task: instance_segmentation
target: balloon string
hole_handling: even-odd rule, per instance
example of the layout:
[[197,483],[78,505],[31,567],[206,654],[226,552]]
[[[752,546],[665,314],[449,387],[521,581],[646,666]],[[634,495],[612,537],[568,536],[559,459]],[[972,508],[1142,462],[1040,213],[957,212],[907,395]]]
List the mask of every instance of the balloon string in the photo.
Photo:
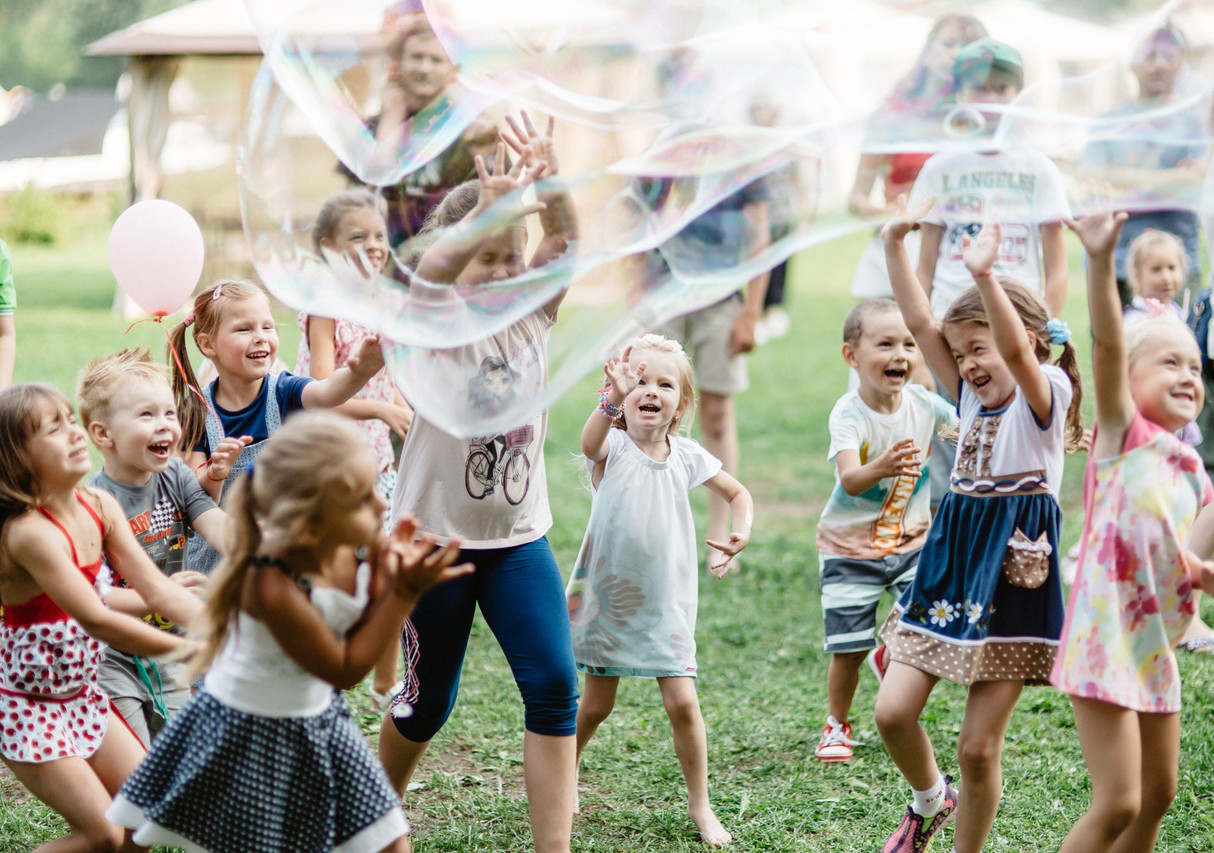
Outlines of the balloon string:
[[[138,324],[151,321],[159,325],[165,335],[167,344],[178,372],[189,391],[196,395],[203,404],[208,413],[213,416],[222,429],[222,421],[215,410],[207,400],[198,387],[189,383],[179,353],[174,345],[169,331],[163,322],[164,314],[159,312],[151,317],[136,321],[128,327],[127,334]],[[196,467],[196,471],[210,464],[210,458]]]

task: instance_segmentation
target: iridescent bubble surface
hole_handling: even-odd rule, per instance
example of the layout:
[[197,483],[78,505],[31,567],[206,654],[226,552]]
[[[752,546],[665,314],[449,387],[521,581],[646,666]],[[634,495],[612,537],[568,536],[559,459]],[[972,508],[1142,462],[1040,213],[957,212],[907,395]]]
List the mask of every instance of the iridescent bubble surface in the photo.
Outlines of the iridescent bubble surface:
[[[1073,213],[1114,208],[1214,212],[1214,185],[1208,179],[1214,20],[1205,3],[1173,2],[1109,28],[1071,15],[1066,2],[916,3],[696,0],[660,4],[613,0],[553,6],[541,1],[434,0],[419,7],[379,0],[248,0],[267,56],[250,105],[241,164],[245,224],[260,277],[280,300],[309,313],[343,317],[373,328],[394,342],[391,363],[402,390],[425,417],[465,437],[519,422],[545,407],[631,337],[687,311],[720,301],[802,249],[879,227],[926,158],[945,151],[1040,150],[1060,167]],[[489,245],[504,233],[525,234],[525,260],[543,245],[542,215],[517,213],[560,190],[577,216],[576,240],[548,263],[475,283],[419,280],[409,273],[443,232],[419,232],[430,186],[474,176],[473,156],[492,159],[497,139],[523,108],[539,129],[553,115],[559,171],[454,227],[471,243]],[[527,392],[478,406],[466,392],[481,366],[466,363],[469,351],[565,295],[550,335],[547,367]],[[323,202],[352,180],[384,192],[394,255],[382,272],[362,256],[316,250],[310,235]],[[956,53],[984,33],[1018,48],[1025,86],[999,103],[957,82]],[[349,22],[348,33],[318,27],[336,14]],[[993,207],[1031,220],[1037,214],[1010,204]],[[855,240],[838,243],[840,251],[859,252]],[[1184,37],[1158,36],[1165,24]]]

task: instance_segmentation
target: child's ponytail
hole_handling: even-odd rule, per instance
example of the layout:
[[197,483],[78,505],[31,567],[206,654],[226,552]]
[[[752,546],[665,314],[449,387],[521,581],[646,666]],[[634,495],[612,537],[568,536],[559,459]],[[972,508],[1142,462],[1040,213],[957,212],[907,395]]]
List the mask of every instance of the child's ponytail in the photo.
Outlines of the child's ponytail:
[[198,382],[191,364],[186,345],[186,332],[194,322],[195,314],[191,313],[180,323],[170,330],[166,352],[166,358],[172,367],[172,387],[179,421],[182,426],[182,436],[178,450],[189,453],[201,439],[205,426],[205,407],[192,390],[198,388]]
[[1073,391],[1071,402],[1066,415],[1065,434],[1065,446],[1067,452],[1075,452],[1084,448],[1087,441],[1082,421],[1081,405],[1082,401],[1082,388],[1077,353],[1069,339],[1061,344],[1062,352],[1054,363],[1065,373],[1071,382]]
[[167,358],[173,370],[173,390],[182,429],[182,437],[179,449],[186,453],[191,452],[204,439],[207,408],[199,393],[199,384],[189,359],[186,347],[186,331],[192,328],[191,334],[196,346],[200,336],[213,337],[218,329],[224,308],[231,302],[265,296],[264,292],[254,284],[245,280],[232,279],[220,281],[203,290],[195,297],[191,313],[179,324],[170,331]]

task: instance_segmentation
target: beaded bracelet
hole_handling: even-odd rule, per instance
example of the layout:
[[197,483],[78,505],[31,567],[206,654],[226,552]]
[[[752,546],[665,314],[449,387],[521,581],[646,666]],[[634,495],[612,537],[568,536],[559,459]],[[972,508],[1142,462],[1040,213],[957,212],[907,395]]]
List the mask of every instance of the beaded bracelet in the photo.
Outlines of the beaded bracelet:
[[611,404],[608,400],[608,391],[605,390],[600,393],[600,402],[597,410],[610,420],[614,421],[619,419],[623,413],[622,405],[617,405]]

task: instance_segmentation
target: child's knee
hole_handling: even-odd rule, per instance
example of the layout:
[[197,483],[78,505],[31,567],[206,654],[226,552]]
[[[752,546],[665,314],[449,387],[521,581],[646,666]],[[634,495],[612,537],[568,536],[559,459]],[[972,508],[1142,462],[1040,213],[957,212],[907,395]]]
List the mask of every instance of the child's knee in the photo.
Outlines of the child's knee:
[[554,671],[539,673],[523,682],[518,682],[524,703],[525,729],[537,734],[563,736],[575,734],[578,705],[577,677],[575,671],[564,672]]
[[1145,784],[1142,793],[1141,811],[1145,814],[1157,819],[1168,811],[1177,794],[1177,779],[1174,773],[1164,778]]
[[1124,795],[1110,799],[1099,805],[1094,803],[1092,809],[1097,813],[1099,825],[1104,833],[1107,840],[1111,841],[1118,838],[1130,825],[1139,814],[1139,802],[1137,797],[1128,792]]
[[858,672],[868,655],[868,651],[862,651],[858,652],[841,652],[833,654],[831,660],[832,667],[838,667],[847,672]]
[[693,691],[676,696],[664,696],[663,701],[666,712],[673,726],[678,727],[692,725],[702,718],[697,695]]
[[397,731],[405,738],[416,743],[428,742],[441,730],[454,708],[455,698],[453,693],[449,699],[429,702],[422,698],[413,706],[411,715],[404,717],[393,717],[392,722]]
[[584,722],[596,727],[608,718],[614,707],[614,697],[604,698],[591,698],[583,695],[578,705],[578,715],[579,723]]
[[999,770],[1001,764],[1002,738],[993,738],[981,734],[960,737],[957,747],[958,764],[963,774],[971,777],[988,775]]
[[918,714],[898,699],[885,692],[879,691],[874,711],[874,720],[879,732],[884,740],[905,736],[914,730],[918,725]]

